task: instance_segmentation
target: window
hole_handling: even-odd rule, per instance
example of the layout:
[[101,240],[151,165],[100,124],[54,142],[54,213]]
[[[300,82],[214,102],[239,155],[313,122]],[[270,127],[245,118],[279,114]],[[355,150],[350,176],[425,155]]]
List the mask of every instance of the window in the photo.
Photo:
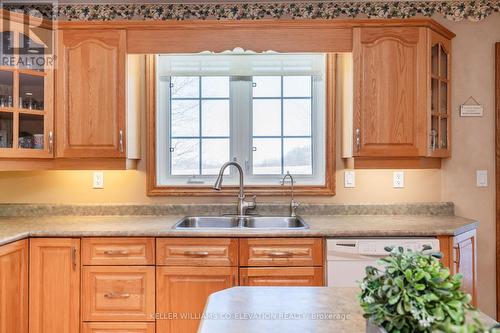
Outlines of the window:
[[[298,185],[323,185],[325,181],[325,56],[321,54],[242,54],[157,55],[156,166],[157,186],[175,185],[208,186],[212,184],[222,164],[230,160],[239,161],[244,168],[246,184],[261,185],[278,185],[287,170],[293,175]],[[224,184],[236,184],[237,176],[233,169],[227,169]]]

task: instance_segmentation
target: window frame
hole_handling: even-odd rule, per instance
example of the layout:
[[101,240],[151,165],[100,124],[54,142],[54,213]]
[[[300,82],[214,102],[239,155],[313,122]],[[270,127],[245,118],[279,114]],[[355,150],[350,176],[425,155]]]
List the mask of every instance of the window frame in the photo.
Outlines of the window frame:
[[[238,193],[238,185],[230,185],[224,186],[222,191],[213,191],[212,184],[196,185],[179,184],[169,185],[157,185],[158,173],[156,169],[157,150],[156,141],[158,135],[156,121],[156,55],[147,55],[146,71],[147,121],[147,194],[151,196],[232,196]],[[324,185],[295,185],[295,195],[320,195],[331,196],[335,195],[335,95],[334,91],[335,83],[335,53],[326,53],[325,80],[324,84],[325,90],[325,106],[324,111],[325,115],[324,152],[325,159],[324,172]],[[246,192],[258,195],[289,195],[289,191],[279,184],[273,185],[246,185]]]

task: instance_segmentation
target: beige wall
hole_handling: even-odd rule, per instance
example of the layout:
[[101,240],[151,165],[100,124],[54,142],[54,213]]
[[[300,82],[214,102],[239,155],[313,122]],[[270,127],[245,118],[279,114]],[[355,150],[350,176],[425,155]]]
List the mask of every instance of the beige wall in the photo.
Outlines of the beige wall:
[[[442,23],[458,35],[453,42],[453,92],[452,97],[453,125],[453,157],[444,163],[441,170],[405,170],[405,189],[392,189],[392,170],[356,170],[356,189],[343,189],[343,163],[340,158],[340,149],[337,154],[337,195],[333,197],[300,198],[304,202],[367,203],[445,201],[455,201],[458,215],[477,218],[482,222],[479,231],[479,307],[492,316],[495,312],[494,244],[494,160],[494,144],[493,43],[500,40],[500,14],[496,14],[479,23],[453,22],[437,18]],[[92,171],[0,172],[0,202],[73,203],[180,203],[234,201],[234,198],[150,198],[146,196],[145,177],[145,163],[143,158],[136,171],[105,171],[105,188],[101,190],[92,189]],[[462,119],[458,117],[458,105],[467,99],[471,94],[485,106],[485,116],[481,118]],[[488,169],[490,177],[488,188],[475,188],[475,169]],[[260,197],[260,201],[278,201],[287,199]]]
[[[500,14],[496,13],[481,22],[459,22],[455,23],[442,19],[438,20],[457,35],[452,44],[452,135],[452,158],[442,164],[442,200],[455,202],[457,215],[479,219],[481,223],[478,232],[478,299],[480,308],[491,315],[495,315],[495,188],[494,137],[495,133],[494,80],[494,43],[500,41]],[[484,116],[480,118],[460,118],[458,112],[460,104],[464,103],[471,95],[484,106]],[[489,186],[485,188],[475,187],[475,170],[488,169]]]

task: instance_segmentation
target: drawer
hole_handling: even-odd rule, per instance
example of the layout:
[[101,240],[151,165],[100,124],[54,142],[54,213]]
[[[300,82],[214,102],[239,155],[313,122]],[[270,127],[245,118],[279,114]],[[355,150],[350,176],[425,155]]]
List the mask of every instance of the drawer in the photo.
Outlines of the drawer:
[[243,286],[324,286],[324,273],[322,267],[257,267],[255,268],[240,268],[240,285]]
[[82,265],[155,265],[155,255],[154,238],[142,238],[129,237],[125,238],[82,238]]
[[133,266],[84,266],[82,272],[82,315],[83,321],[153,321],[152,315],[155,310],[155,267]]
[[131,322],[127,323],[107,322],[95,322],[91,323],[82,323],[82,333],[155,333],[155,323],[135,323]]
[[238,243],[236,239],[204,238],[157,238],[157,265],[178,266],[238,266]]
[[323,266],[323,240],[320,238],[249,238],[240,240],[240,266]]

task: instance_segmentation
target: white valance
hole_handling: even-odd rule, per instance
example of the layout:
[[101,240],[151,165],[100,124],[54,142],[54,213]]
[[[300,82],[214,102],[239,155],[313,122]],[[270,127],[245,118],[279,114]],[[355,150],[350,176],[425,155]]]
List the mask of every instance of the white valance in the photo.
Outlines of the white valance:
[[300,76],[319,76],[323,75],[325,66],[325,54],[321,53],[279,53],[273,52],[257,53],[240,49],[218,53],[205,52],[196,54],[166,54],[158,55],[157,70],[159,77],[172,76],[277,76],[281,75]]

